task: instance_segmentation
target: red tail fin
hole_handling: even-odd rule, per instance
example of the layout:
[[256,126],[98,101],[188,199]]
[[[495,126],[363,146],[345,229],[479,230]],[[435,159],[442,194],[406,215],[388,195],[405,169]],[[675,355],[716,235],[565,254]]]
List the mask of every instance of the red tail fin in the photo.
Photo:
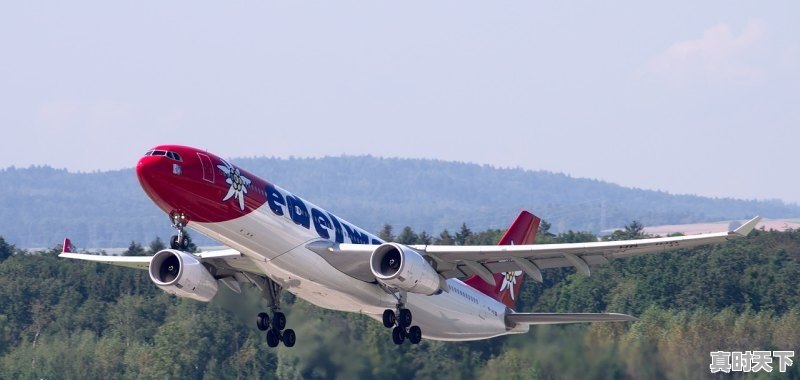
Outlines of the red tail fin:
[[69,238],[65,238],[63,244],[62,252],[65,253],[74,253],[75,251],[72,243],[70,239]]
[[[503,303],[510,308],[514,308],[517,296],[522,283],[523,275],[522,271],[506,272],[493,275],[497,285],[493,286],[487,283],[477,276],[473,276],[464,281],[466,284],[487,295]],[[500,240],[498,245],[514,245],[533,244],[541,219],[527,211],[522,211],[515,220]]]

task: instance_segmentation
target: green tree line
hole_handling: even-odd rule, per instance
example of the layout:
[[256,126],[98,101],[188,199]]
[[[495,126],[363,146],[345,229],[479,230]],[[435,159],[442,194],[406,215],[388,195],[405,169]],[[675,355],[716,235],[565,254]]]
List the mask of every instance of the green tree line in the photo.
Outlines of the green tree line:
[[[710,351],[796,350],[800,347],[800,291],[796,285],[800,274],[800,231],[755,231],[750,237],[723,244],[617,261],[593,269],[590,278],[569,269],[544,270],[544,283],[525,280],[516,308],[521,311],[592,312],[622,312],[638,316],[638,322],[532,327],[529,333],[474,342],[440,342],[424,340],[419,346],[392,344],[387,328],[366,316],[320,309],[288,294],[283,296],[290,327],[298,331],[297,347],[268,349],[264,334],[255,328],[254,315],[267,307],[255,289],[246,288],[240,296],[221,286],[219,295],[209,304],[169,296],[155,287],[143,271],[56,258],[60,247],[38,253],[17,249],[0,237],[0,378],[68,379],[72,378],[305,379],[372,378],[390,379],[423,378],[540,379],[574,378],[687,379],[709,377]],[[471,231],[465,224],[455,233],[445,231],[432,235],[404,228],[396,234],[389,225],[380,232],[409,244],[444,241],[460,244],[492,244],[500,238],[502,230]],[[598,240],[592,233],[575,231],[551,233],[549,223],[542,223],[536,242],[543,244]],[[150,254],[164,245],[156,240],[147,246],[132,242],[129,254]],[[786,374],[760,372],[755,378],[800,378],[799,363]],[[623,237],[642,237],[633,223]]]

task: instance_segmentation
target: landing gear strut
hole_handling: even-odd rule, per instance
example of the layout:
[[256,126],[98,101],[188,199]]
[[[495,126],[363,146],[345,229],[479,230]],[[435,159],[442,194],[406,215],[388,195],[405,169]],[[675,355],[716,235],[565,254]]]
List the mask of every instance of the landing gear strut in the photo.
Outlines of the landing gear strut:
[[407,339],[413,344],[417,344],[421,341],[422,335],[421,329],[417,326],[411,326],[413,320],[411,311],[403,306],[406,295],[402,293],[398,296],[393,292],[392,293],[398,300],[396,307],[397,312],[391,309],[387,309],[383,312],[383,316],[382,320],[384,327],[392,329],[392,339],[395,344],[400,345]]
[[281,341],[287,347],[291,347],[295,345],[296,341],[296,336],[294,330],[290,329],[285,329],[286,325],[286,315],[280,311],[280,293],[282,290],[281,286],[268,278],[263,278],[263,283],[259,284],[262,291],[262,295],[268,301],[268,305],[272,312],[272,318],[267,312],[262,312],[257,315],[256,322],[258,329],[266,332],[267,343],[269,347],[277,347]]
[[189,241],[186,237],[184,229],[189,220],[187,216],[182,212],[174,211],[170,213],[170,218],[172,225],[177,231],[177,235],[173,235],[170,240],[170,248],[177,250],[184,251],[188,250]]

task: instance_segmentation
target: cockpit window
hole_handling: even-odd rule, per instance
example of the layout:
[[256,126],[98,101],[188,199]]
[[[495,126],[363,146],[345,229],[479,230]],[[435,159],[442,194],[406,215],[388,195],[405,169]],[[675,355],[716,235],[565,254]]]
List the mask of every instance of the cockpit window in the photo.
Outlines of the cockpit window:
[[145,153],[145,156],[165,156],[173,160],[181,162],[183,161],[182,158],[177,152],[160,150],[150,150]]
[[181,157],[178,153],[169,151],[171,152],[167,152],[167,157],[177,161],[182,161]]

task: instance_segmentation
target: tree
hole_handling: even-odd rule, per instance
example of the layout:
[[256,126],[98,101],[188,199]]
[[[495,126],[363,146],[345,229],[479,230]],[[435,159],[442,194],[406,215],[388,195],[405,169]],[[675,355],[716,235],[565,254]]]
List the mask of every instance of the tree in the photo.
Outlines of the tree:
[[545,220],[541,220],[538,228],[536,238],[536,242],[545,244],[553,242],[553,239],[556,235],[549,231],[553,225]]
[[[464,245],[494,245],[498,243],[502,237],[505,231],[497,229],[488,229],[488,230],[476,233],[472,233],[465,241]],[[519,242],[515,243],[519,245]]]
[[144,256],[147,254],[146,253],[143,247],[138,243],[132,240],[128,248],[123,255],[128,256]]
[[454,239],[447,229],[445,229],[440,233],[439,237],[435,240],[435,244],[440,245],[453,245],[454,243]]
[[1,262],[14,254],[15,248],[13,245],[7,243],[1,235],[0,238],[0,262]]
[[153,255],[158,252],[166,248],[165,244],[163,242],[160,238],[161,237],[156,237],[149,245],[148,250],[148,254]]
[[457,234],[456,232],[455,241],[457,245],[465,245],[466,242],[468,238],[472,235],[472,231],[467,227],[465,223],[462,223],[461,229]]
[[397,242],[408,245],[416,244],[418,236],[413,230],[410,226],[406,226],[397,237]]
[[379,238],[383,240],[383,241],[390,242],[395,240],[395,236],[393,234],[393,228],[392,226],[388,224],[384,224],[383,228],[381,230],[378,235]]
[[604,238],[603,240],[611,241],[624,240],[628,240],[643,239],[649,237],[644,232],[644,226],[639,222],[634,220],[629,224],[624,227],[624,229],[615,231],[610,235]]
[[417,239],[417,243],[419,244],[428,245],[432,243],[433,239],[431,235],[424,231],[423,231],[418,235]]
[[574,231],[570,230],[564,233],[560,233],[556,236],[550,239],[552,243],[570,243],[593,242],[597,242],[598,238],[594,234],[590,232],[580,231]]

